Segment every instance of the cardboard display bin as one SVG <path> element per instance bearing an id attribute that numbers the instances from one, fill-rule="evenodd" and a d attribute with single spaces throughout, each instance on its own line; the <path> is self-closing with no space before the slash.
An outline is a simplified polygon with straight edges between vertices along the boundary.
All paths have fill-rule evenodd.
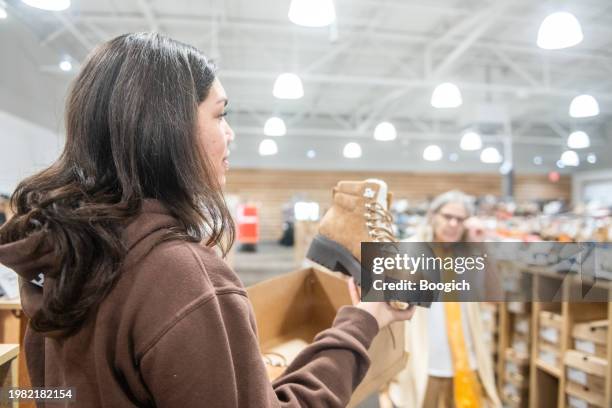
<path id="1" fill-rule="evenodd" d="M 307 268 L 270 279 L 247 288 L 248 294 L 255 313 L 258 329 L 260 347 L 265 361 L 272 362 L 267 368 L 271 381 L 283 373 L 284 367 L 292 361 L 302 349 L 312 342 L 318 333 L 330 327 L 339 308 L 351 304 L 351 300 L 347 282 L 348 276 L 315 268 Z M 354 406 L 371 394 L 380 390 L 397 374 L 405 368 L 408 356 L 405 350 L 405 328 L 403 322 L 397 322 L 380 331 L 372 343 L 368 352 L 371 359 L 371 365 L 367 375 L 355 391 L 348 406 Z"/>

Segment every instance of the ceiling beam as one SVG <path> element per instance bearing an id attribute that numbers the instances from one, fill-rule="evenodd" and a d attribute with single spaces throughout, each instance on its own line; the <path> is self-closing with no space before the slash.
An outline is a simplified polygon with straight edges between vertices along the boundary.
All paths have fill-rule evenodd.
<path id="1" fill-rule="evenodd" d="M 444 58 L 435 68 L 431 74 L 432 77 L 439 77 L 451 68 L 453 63 L 459 59 L 483 34 L 487 32 L 501 14 L 508 6 L 509 2 L 507 0 L 503 2 L 495 2 L 493 6 L 479 13 L 475 23 L 476 27 L 470 30 L 468 35 L 462 39 L 460 43 L 456 45 L 454 49 L 444 57 Z"/>
<path id="2" fill-rule="evenodd" d="M 305 82 L 333 84 L 337 86 L 347 85 L 393 87 L 398 89 L 392 91 L 399 93 L 411 89 L 432 88 L 439 84 L 436 80 L 409 79 L 390 77 L 364 76 L 352 75 L 304 74 L 299 76 Z M 527 87 L 521 84 L 501 84 L 466 81 L 455 81 L 462 90 L 488 92 L 516 94 L 520 92 L 528 91 L 532 95 L 544 95 L 555 96 L 564 98 L 573 97 L 581 92 L 577 89 L 573 89 L 537 87 Z M 278 72 L 256 71 L 222 70 L 218 75 L 223 79 L 244 79 L 274 81 L 278 75 Z M 612 93 L 592 92 L 593 96 L 601 100 L 612 101 Z"/>
<path id="3" fill-rule="evenodd" d="M 227 29 L 234 29 L 242 31 L 260 31 L 294 33 L 311 38 L 318 37 L 328 42 L 328 33 L 324 30 L 297 28 L 289 22 L 274 20 L 249 20 L 227 16 L 221 27 Z M 380 28 L 370 34 L 372 38 L 403 43 L 427 44 L 436 39 L 434 36 L 399 30 Z M 93 21 L 94 23 L 115 25 L 142 24 L 142 16 L 132 13 L 123 13 L 116 16 L 110 13 L 98 12 L 83 12 L 80 17 Z M 497 48 L 513 52 L 542 55 L 546 52 L 540 49 L 533 43 L 503 41 L 479 40 L 474 43 L 472 47 Z M 210 15 L 195 15 L 159 14 L 156 19 L 165 26 L 183 26 L 190 25 L 195 27 L 199 30 L 202 26 L 202 21 L 210 20 Z M 557 56 L 608 61 L 612 61 L 612 53 L 589 50 L 582 51 L 572 50 L 563 50 L 553 54 Z M 369 19 L 359 24 L 354 24 L 349 20 L 342 20 L 342 32 L 352 35 L 362 32 Z M 464 39 L 460 37 L 441 41 L 440 45 L 456 46 Z M 612 31 L 607 29 L 608 34 L 612 35 Z"/>
<path id="4" fill-rule="evenodd" d="M 362 139 L 369 139 L 373 140 L 371 133 L 354 130 L 331 128 L 289 128 L 286 137 L 296 137 L 329 138 L 331 137 L 361 140 Z M 448 133 L 440 132 L 408 132 L 400 130 L 398 133 L 401 138 L 417 141 L 438 141 L 459 142 L 460 138 L 460 132 L 452 132 Z M 549 146 L 557 146 L 562 147 L 562 143 L 558 138 L 546 136 L 531 135 L 513 136 L 512 142 L 518 144 Z M 262 128 L 257 126 L 236 126 L 232 128 L 238 137 L 244 135 L 262 137 Z M 482 135 L 483 142 L 490 144 L 503 144 L 503 135 Z M 596 139 L 593 144 L 599 144 Z"/>

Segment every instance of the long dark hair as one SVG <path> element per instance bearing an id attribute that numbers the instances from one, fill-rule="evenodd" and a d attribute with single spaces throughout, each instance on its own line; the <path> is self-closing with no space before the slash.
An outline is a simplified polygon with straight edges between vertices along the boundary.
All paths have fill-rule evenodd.
<path id="1" fill-rule="evenodd" d="M 43 307 L 30 319 L 33 329 L 43 332 L 58 331 L 68 334 L 79 328 L 90 312 L 103 300 L 119 277 L 119 271 L 127 250 L 121 239 L 121 230 L 139 211 L 145 198 L 157 199 L 176 217 L 180 226 L 171 230 L 162 240 L 177 239 L 199 242 L 205 239 L 208 246 L 220 246 L 225 255 L 234 238 L 234 226 L 213 167 L 197 138 L 197 106 L 207 97 L 215 77 L 215 67 L 197 49 L 155 33 L 139 33 L 119 36 L 97 47 L 88 57 L 73 84 L 67 100 L 66 115 L 66 144 L 60 158 L 47 169 L 21 182 L 11 199 L 16 216 L 1 230 L 0 243 L 18 240 L 43 230 L 56 253 L 57 265 L 46 274 L 53 279 L 46 280 Z"/>

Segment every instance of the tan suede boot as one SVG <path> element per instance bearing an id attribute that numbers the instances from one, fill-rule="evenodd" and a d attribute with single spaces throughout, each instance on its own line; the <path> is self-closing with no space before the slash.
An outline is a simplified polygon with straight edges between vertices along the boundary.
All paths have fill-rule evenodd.
<path id="1" fill-rule="evenodd" d="M 392 196 L 387 190 L 387 186 L 384 181 L 376 179 L 370 179 L 363 181 L 340 181 L 333 190 L 333 205 L 326 213 L 321 221 L 318 233 L 313 240 L 306 257 L 334 271 L 339 271 L 352 275 L 359 284 L 361 274 L 361 242 L 396 242 L 392 229 L 392 217 L 388 210 L 391 204 Z M 392 302 L 393 307 L 404 309 L 409 306 L 402 302 Z"/>

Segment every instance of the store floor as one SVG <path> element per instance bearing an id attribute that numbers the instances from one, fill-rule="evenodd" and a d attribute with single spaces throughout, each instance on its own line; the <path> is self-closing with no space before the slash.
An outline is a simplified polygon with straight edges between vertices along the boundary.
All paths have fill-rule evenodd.
<path id="1" fill-rule="evenodd" d="M 294 251 L 293 247 L 285 247 L 280 245 L 275 242 L 260 242 L 257 247 L 257 251 L 253 252 L 240 252 L 240 244 L 236 244 L 236 250 L 233 261 L 234 269 L 247 287 L 261 281 L 285 273 L 295 270 L 301 265 L 294 258 Z M 359 408 L 378 408 L 378 397 L 374 395 L 359 405 Z"/>

